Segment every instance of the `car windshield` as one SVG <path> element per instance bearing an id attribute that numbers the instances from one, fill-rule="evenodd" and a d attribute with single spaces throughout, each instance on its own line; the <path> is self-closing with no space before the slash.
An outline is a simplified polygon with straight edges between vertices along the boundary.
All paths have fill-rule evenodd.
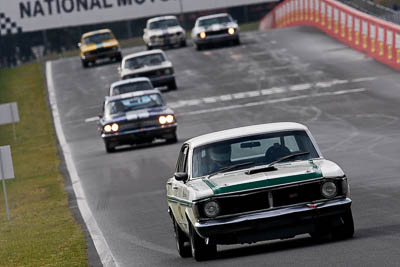
<path id="1" fill-rule="evenodd" d="M 149 108 L 165 106 L 160 94 L 155 93 L 151 94 L 139 96 L 135 96 L 127 98 L 111 101 L 106 103 L 105 110 L 106 115 L 113 115 L 127 112 L 137 110 Z"/>
<path id="2" fill-rule="evenodd" d="M 142 81 L 138 82 L 134 82 L 120 85 L 116 86 L 112 89 L 111 96 L 116 95 L 132 92 L 137 91 L 149 90 L 153 89 L 153 88 L 152 84 L 148 81 Z"/>
<path id="3" fill-rule="evenodd" d="M 199 26 L 202 27 L 206 27 L 210 26 L 214 24 L 225 24 L 233 21 L 231 19 L 229 16 L 222 16 L 224 17 L 219 17 L 207 19 L 203 19 L 199 21 Z"/>
<path id="4" fill-rule="evenodd" d="M 161 63 L 165 61 L 165 57 L 160 53 L 155 53 L 157 54 L 152 54 L 148 55 L 140 56 L 128 59 L 125 62 L 125 66 L 123 67 L 130 69 L 136 69 L 141 68 L 145 66 L 151 66 L 163 64 Z"/>
<path id="5" fill-rule="evenodd" d="M 96 43 L 94 44 L 100 43 L 104 41 L 110 40 L 114 38 L 112 34 L 108 32 L 104 33 L 102 33 L 89 36 L 83 39 L 85 44 Z"/>
<path id="6" fill-rule="evenodd" d="M 231 166 L 238 165 L 234 170 L 269 164 L 285 156 L 301 152 L 309 152 L 283 160 L 282 162 L 287 162 L 299 160 L 305 160 L 320 157 L 308 135 L 305 131 L 286 131 L 275 133 L 251 136 L 238 138 L 209 144 L 195 148 L 193 152 L 192 169 L 193 167 L 193 177 L 199 177 L 209 175 Z"/>
<path id="7" fill-rule="evenodd" d="M 177 26 L 179 25 L 177 20 L 175 19 L 168 19 L 164 20 L 161 20 L 153 22 L 150 23 L 149 28 L 152 29 L 159 29 L 171 27 Z"/>

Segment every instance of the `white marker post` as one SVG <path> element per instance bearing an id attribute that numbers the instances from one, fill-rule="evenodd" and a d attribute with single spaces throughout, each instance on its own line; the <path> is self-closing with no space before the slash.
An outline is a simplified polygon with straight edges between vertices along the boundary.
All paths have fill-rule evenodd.
<path id="1" fill-rule="evenodd" d="M 19 117 L 18 108 L 16 101 L 11 103 L 4 104 L 0 104 L 0 125 L 13 123 L 13 128 L 14 140 L 16 140 L 16 134 L 15 123 L 20 121 Z"/>
<path id="2" fill-rule="evenodd" d="M 8 205 L 8 202 L 5 179 L 13 179 L 14 177 L 14 173 L 12 160 L 10 146 L 0 146 L 0 177 L 2 180 L 3 190 L 5 199 L 5 203 L 8 217 L 8 220 L 10 220 L 10 213 Z"/>

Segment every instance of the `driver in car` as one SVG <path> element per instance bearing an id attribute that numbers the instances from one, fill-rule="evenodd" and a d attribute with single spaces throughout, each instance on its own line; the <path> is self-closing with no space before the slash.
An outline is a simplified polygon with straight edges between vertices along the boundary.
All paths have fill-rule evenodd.
<path id="1" fill-rule="evenodd" d="M 209 149 L 209 155 L 210 161 L 208 165 L 209 174 L 214 173 L 225 167 L 227 167 L 231 165 L 231 146 L 228 144 L 224 144 L 220 145 L 214 146 Z"/>

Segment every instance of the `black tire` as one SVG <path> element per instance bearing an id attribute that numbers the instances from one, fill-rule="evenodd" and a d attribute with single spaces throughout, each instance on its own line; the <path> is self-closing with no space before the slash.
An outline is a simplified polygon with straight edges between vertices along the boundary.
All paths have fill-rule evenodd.
<path id="1" fill-rule="evenodd" d="M 191 226 L 190 229 L 190 237 L 191 251 L 193 258 L 197 261 L 202 261 L 211 259 L 215 257 L 217 252 L 217 245 L 212 243 L 206 244 L 206 240 L 199 236 L 195 230 L 194 231 L 193 226 Z"/>
<path id="2" fill-rule="evenodd" d="M 175 78 L 174 80 L 169 83 L 168 85 L 168 89 L 171 90 L 177 90 L 177 86 Z"/>
<path id="3" fill-rule="evenodd" d="M 175 239 L 177 248 L 179 254 L 182 258 L 186 258 L 191 256 L 191 249 L 190 244 L 186 245 L 185 246 L 185 242 L 186 242 L 190 243 L 189 239 L 185 234 L 180 228 L 174 219 L 173 222 L 175 235 Z"/>
<path id="4" fill-rule="evenodd" d="M 87 68 L 88 66 L 88 62 L 83 60 L 81 60 L 82 64 L 83 69 L 84 68 Z"/>
<path id="5" fill-rule="evenodd" d="M 184 40 L 180 43 L 180 47 L 186 47 L 187 46 L 187 42 L 188 41 Z"/>
<path id="6" fill-rule="evenodd" d="M 110 143 L 106 141 L 105 144 L 105 148 L 107 153 L 110 153 L 115 152 L 115 147 L 110 144 Z"/>
<path id="7" fill-rule="evenodd" d="M 345 239 L 347 239 L 353 237 L 354 233 L 354 223 L 351 209 L 349 208 L 342 216 L 341 214 L 341 219 L 343 223 L 342 225 L 336 228 L 332 231 L 332 238 L 336 240 Z"/>
<path id="8" fill-rule="evenodd" d="M 237 38 L 234 42 L 235 45 L 239 46 L 241 43 L 240 39 L 238 36 Z"/>
<path id="9" fill-rule="evenodd" d="M 170 144 L 176 143 L 178 141 L 176 133 L 174 133 L 172 137 L 166 139 L 166 142 Z"/>
<path id="10" fill-rule="evenodd" d="M 115 59 L 116 59 L 117 62 L 121 62 L 122 60 L 122 55 L 120 54 L 118 54 Z"/>
<path id="11" fill-rule="evenodd" d="M 194 44 L 197 51 L 199 51 L 203 50 L 203 45 L 199 44 L 195 44 L 197 43 Z"/>

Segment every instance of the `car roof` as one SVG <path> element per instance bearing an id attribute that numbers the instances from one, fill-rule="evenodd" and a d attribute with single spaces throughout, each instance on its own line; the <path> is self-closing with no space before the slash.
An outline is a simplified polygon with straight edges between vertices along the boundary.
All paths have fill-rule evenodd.
<path id="1" fill-rule="evenodd" d="M 175 16 L 169 15 L 167 16 L 161 16 L 152 18 L 147 21 L 149 23 L 157 21 L 165 20 L 170 19 L 177 19 L 177 17 Z"/>
<path id="2" fill-rule="evenodd" d="M 220 14 L 215 14 L 211 15 L 203 16 L 197 18 L 197 21 L 205 19 L 209 19 L 221 17 L 230 16 L 228 13 L 218 13 Z"/>
<path id="3" fill-rule="evenodd" d="M 188 144 L 192 147 L 196 147 L 211 143 L 242 137 L 260 134 L 265 134 L 284 131 L 303 130 L 308 131 L 307 127 L 301 124 L 292 122 L 280 122 L 278 123 L 272 123 L 255 125 L 236 128 L 215 132 L 199 136 L 191 139 L 186 142 Z"/>
<path id="4" fill-rule="evenodd" d="M 102 29 L 98 30 L 85 33 L 82 36 L 82 38 L 86 38 L 86 37 L 98 34 L 105 33 L 111 33 L 111 30 L 109 29 Z"/>
<path id="5" fill-rule="evenodd" d="M 141 82 L 147 82 L 151 83 L 150 79 L 146 77 L 137 77 L 139 78 L 134 78 L 123 80 L 117 81 L 112 83 L 110 87 L 110 88 L 114 88 L 114 87 L 126 84 Z"/>
<path id="6" fill-rule="evenodd" d="M 160 49 L 153 49 L 155 50 L 144 51 L 136 53 L 130 54 L 124 57 L 123 60 L 125 60 L 136 57 L 141 56 L 155 54 L 159 53 L 166 54 Z"/>
<path id="7" fill-rule="evenodd" d="M 155 94 L 159 94 L 161 97 L 160 91 L 156 89 L 151 90 L 139 91 L 131 92 L 114 96 L 108 97 L 110 96 L 106 96 L 105 99 L 105 100 L 109 102 L 110 101 L 119 100 L 127 98 L 135 97 L 139 96 Z"/>

